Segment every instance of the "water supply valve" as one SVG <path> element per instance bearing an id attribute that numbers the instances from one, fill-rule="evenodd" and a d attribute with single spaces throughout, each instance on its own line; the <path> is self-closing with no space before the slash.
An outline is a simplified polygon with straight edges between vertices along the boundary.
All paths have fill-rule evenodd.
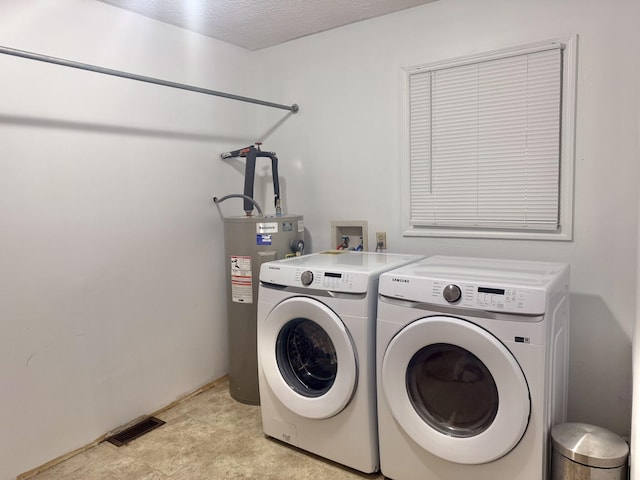
<path id="1" fill-rule="evenodd" d="M 295 253 L 295 256 L 300 256 L 303 254 L 304 248 L 304 241 L 300 239 L 295 239 L 290 242 L 290 246 L 291 250 Z"/>

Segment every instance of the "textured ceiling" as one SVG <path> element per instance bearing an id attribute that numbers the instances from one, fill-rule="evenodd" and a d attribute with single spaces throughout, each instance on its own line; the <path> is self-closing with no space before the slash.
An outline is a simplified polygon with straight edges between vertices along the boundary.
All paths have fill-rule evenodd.
<path id="1" fill-rule="evenodd" d="M 181 0 L 98 0 L 106 3 L 121 8 L 173 25 L 254 51 L 282 43 L 297 38 L 362 20 L 379 16 L 428 3 L 436 0 Z"/>

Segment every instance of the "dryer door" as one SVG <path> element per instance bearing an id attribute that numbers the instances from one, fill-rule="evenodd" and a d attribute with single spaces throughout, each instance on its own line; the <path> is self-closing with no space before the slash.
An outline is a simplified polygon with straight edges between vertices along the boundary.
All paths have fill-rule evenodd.
<path id="1" fill-rule="evenodd" d="M 292 297 L 277 305 L 258 326 L 258 343 L 259 361 L 268 385 L 280 401 L 290 410 L 303 417 L 315 419 L 329 418 L 342 411 L 349 402 L 355 390 L 357 381 L 357 366 L 355 349 L 351 338 L 344 324 L 334 311 L 319 301 L 306 297 Z"/>
<path id="2" fill-rule="evenodd" d="M 464 464 L 480 464 L 498 459 L 513 449 L 525 433 L 530 415 L 531 405 L 527 382 L 517 361 L 504 344 L 484 329 L 468 321 L 447 316 L 435 316 L 421 319 L 409 324 L 392 339 L 384 353 L 381 377 L 383 391 L 393 416 L 408 435 L 420 446 L 431 453 L 449 461 Z"/>

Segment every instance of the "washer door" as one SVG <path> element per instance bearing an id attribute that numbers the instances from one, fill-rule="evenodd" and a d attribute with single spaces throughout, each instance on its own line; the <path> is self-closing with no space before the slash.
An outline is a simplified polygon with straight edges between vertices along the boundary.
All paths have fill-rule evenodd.
<path id="1" fill-rule="evenodd" d="M 328 307 L 319 301 L 306 297 L 292 297 L 278 304 L 259 325 L 259 361 L 267 383 L 279 400 L 291 411 L 306 418 L 321 419 L 332 417 L 344 409 L 353 395 L 357 382 L 357 366 L 355 349 L 351 338 L 341 319 Z"/>
<path id="2" fill-rule="evenodd" d="M 526 431 L 531 409 L 529 390 L 525 377 L 516 359 L 501 342 L 487 331 L 470 322 L 451 317 L 436 316 L 419 319 L 405 327 L 390 341 L 383 358 L 381 381 L 384 393 L 394 418 L 411 438 L 424 449 L 448 461 L 464 464 L 478 464 L 490 462 L 504 456 L 516 446 Z"/>

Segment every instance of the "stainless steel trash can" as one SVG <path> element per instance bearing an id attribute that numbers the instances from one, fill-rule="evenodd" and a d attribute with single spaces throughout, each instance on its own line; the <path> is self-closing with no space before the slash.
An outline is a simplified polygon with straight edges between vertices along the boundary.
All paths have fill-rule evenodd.
<path id="1" fill-rule="evenodd" d="M 565 423 L 552 428 L 551 435 L 553 448 L 552 461 L 552 480 L 627 480 L 628 444 L 617 435 L 603 428 L 583 423 Z"/>

